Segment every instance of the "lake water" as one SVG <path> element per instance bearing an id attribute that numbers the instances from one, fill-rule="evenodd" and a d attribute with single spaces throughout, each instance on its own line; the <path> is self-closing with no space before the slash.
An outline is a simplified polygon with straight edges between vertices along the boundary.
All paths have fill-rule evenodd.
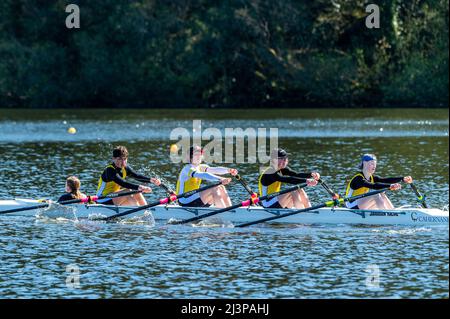
<path id="1" fill-rule="evenodd" d="M 0 298 L 346 298 L 449 298 L 449 226 L 416 228 L 396 226 L 370 227 L 340 225 L 258 225 L 243 229 L 224 227 L 200 227 L 167 225 L 163 222 L 127 224 L 87 224 L 75 221 L 44 220 L 27 217 L 0 216 Z M 65 177 L 72 174 L 81 177 L 83 192 L 95 194 L 98 177 L 109 159 L 112 148 L 120 144 L 127 146 L 130 152 L 129 164 L 139 171 L 160 177 L 173 187 L 182 164 L 171 163 L 169 156 L 170 134 L 174 128 L 185 128 L 192 132 L 193 120 L 202 120 L 202 129 L 215 128 L 222 132 L 227 128 L 278 128 L 279 145 L 290 152 L 290 166 L 297 170 L 317 170 L 332 188 L 343 194 L 346 180 L 355 172 L 361 155 L 369 151 L 378 155 L 378 173 L 383 176 L 412 175 L 418 188 L 425 193 L 430 206 L 448 210 L 449 196 L 449 118 L 448 110 L 338 110 L 76 110 L 0 110 L 0 199 L 15 198 L 57 198 L 64 190 Z M 252 188 L 257 189 L 257 179 L 260 163 L 222 164 L 236 167 Z M 394 205 L 416 205 L 414 193 L 407 187 L 401 191 L 389 195 Z M 248 196 L 240 184 L 231 184 L 228 189 L 234 203 Z M 313 204 L 329 199 L 324 190 L 318 187 L 307 191 Z M 79 286 L 65 284 L 71 270 L 79 273 Z M 366 282 L 368 275 L 378 271 L 379 283 L 375 285 Z M 155 200 L 165 195 L 160 189 L 154 188 L 154 194 L 147 197 Z M 76 127 L 76 134 L 67 133 L 68 127 Z"/>

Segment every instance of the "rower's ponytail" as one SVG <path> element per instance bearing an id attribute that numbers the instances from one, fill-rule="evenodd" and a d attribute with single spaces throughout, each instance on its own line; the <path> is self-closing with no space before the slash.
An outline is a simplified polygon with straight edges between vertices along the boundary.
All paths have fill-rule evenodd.
<path id="1" fill-rule="evenodd" d="M 80 191 L 81 182 L 80 181 L 76 176 L 71 176 L 67 178 L 66 182 L 68 186 L 69 186 L 71 190 L 71 194 L 73 195 L 75 199 L 81 199 L 82 197 L 82 195 Z"/>

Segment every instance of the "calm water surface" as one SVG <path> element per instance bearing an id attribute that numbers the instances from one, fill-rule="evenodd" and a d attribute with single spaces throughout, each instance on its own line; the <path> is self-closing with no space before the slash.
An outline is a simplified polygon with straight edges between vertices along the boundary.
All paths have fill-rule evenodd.
<path id="1" fill-rule="evenodd" d="M 7 216 L 0 216 L 0 298 L 245 298 L 449 298 L 449 230 L 447 226 L 418 228 L 311 225 L 261 225 L 243 229 L 165 225 L 162 221 L 121 224 L 100 224 L 73 220 L 60 221 Z M 169 162 L 170 131 L 180 126 L 192 131 L 192 119 L 202 119 L 202 128 L 278 128 L 280 145 L 292 153 L 290 166 L 298 170 L 318 170 L 331 187 L 343 193 L 346 179 L 355 171 L 361 153 L 374 152 L 379 156 L 378 171 L 380 175 L 412 175 L 420 189 L 426 193 L 430 206 L 448 210 L 449 195 L 448 128 L 448 110 L 337 110 L 227 111 L 169 110 L 34 111 L 0 110 L 0 198 L 57 198 L 64 188 L 65 176 L 75 174 L 81 178 L 83 190 L 88 193 L 95 193 L 97 180 L 115 144 L 125 144 L 131 153 L 129 163 L 137 170 L 160 177 L 173 186 L 181 165 Z M 236 166 L 255 190 L 259 163 L 244 163 Z M 390 196 L 395 205 L 416 204 L 414 194 L 407 188 Z M 308 190 L 311 199 L 315 204 L 329 198 L 322 188 Z M 235 202 L 246 197 L 241 185 L 233 184 L 228 189 Z M 79 269 L 79 288 L 65 285 L 71 269 Z M 379 284 L 367 284 L 367 277 L 378 270 Z M 148 197 L 154 199 L 165 195 L 158 189 L 154 189 L 155 194 Z M 76 127 L 77 133 L 72 135 L 67 133 L 68 127 Z"/>

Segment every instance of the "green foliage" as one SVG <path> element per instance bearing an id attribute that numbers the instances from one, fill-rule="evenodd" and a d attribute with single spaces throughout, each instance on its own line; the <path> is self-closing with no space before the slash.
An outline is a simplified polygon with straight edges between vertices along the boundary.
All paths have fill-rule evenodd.
<path id="1" fill-rule="evenodd" d="M 365 7 L 371 1 L 359 0 L 274 1 L 268 0 L 211 1 L 203 0 L 135 0 L 69 1 L 79 5 L 81 10 L 81 29 L 66 29 L 65 24 L 67 1 L 1 0 L 0 5 L 0 105 L 4 107 L 273 107 L 354 107 L 363 106 L 386 107 L 395 106 L 448 107 L 448 0 L 377 0 L 381 10 L 381 29 L 365 28 Z"/>

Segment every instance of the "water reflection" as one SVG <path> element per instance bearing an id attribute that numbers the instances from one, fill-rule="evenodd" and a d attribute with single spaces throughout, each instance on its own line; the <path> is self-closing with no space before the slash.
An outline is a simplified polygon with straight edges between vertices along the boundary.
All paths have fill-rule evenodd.
<path id="1" fill-rule="evenodd" d="M 448 298 L 449 233 L 447 227 L 428 228 L 347 226 L 264 225 L 242 229 L 223 227 L 217 219 L 217 227 L 200 227 L 167 225 L 150 218 L 131 222 L 110 224 L 80 220 L 69 210 L 66 219 L 52 219 L 48 210 L 46 218 L 0 216 L 0 296 L 7 298 L 221 298 Z M 356 110 L 352 115 L 336 110 L 319 111 L 315 114 L 294 110 L 281 114 L 263 113 L 257 118 L 230 120 L 230 114 L 220 111 L 212 115 L 201 111 L 191 118 L 206 118 L 205 125 L 235 125 L 244 128 L 258 124 L 279 126 L 283 128 L 279 144 L 291 153 L 291 168 L 298 170 L 318 170 L 328 185 L 343 194 L 346 179 L 354 173 L 362 153 L 369 152 L 378 154 L 380 175 L 412 175 L 420 189 L 427 194 L 430 206 L 448 209 L 449 184 L 448 139 L 448 111 L 407 113 L 403 110 L 389 112 L 377 110 L 369 115 Z M 117 144 L 125 144 L 130 152 L 130 164 L 139 171 L 160 176 L 173 188 L 181 166 L 172 164 L 169 159 L 167 132 L 175 125 L 190 124 L 190 117 L 180 118 L 170 112 L 161 120 L 153 113 L 130 112 L 125 118 L 123 112 L 115 110 L 92 120 L 83 115 L 46 113 L 35 119 L 32 111 L 26 120 L 14 113 L 0 112 L 1 198 L 57 198 L 64 190 L 65 177 L 74 174 L 81 178 L 83 191 L 90 194 L 95 193 L 99 175 L 109 159 L 112 147 Z M 241 174 L 253 189 L 257 189 L 258 163 L 238 164 Z M 80 289 L 69 289 L 66 285 L 67 265 L 78 265 L 80 272 Z M 367 268 L 376 264 L 380 271 L 380 289 L 369 289 L 366 285 Z M 391 195 L 394 205 L 415 204 L 415 197 L 411 189 L 406 189 Z M 248 196 L 241 185 L 235 183 L 228 188 L 234 202 Z M 327 192 L 318 187 L 307 190 L 311 200 L 316 203 L 328 198 Z M 155 187 L 149 199 L 165 196 L 164 191 Z M 75 125 L 79 131 L 74 135 L 67 135 L 67 125 Z"/>

